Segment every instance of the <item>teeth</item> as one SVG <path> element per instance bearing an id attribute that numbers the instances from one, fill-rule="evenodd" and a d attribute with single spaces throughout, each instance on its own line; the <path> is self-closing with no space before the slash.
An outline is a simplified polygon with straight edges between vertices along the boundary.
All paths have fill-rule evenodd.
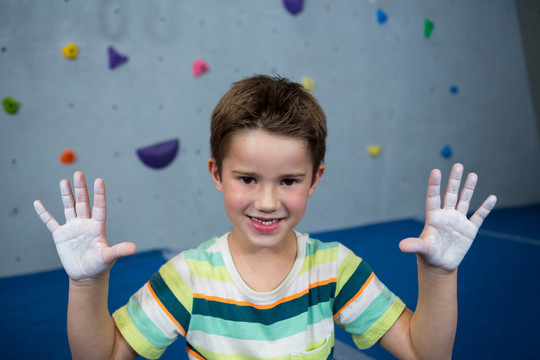
<path id="1" fill-rule="evenodd" d="M 278 219 L 275 220 L 265 221 L 252 217 L 251 218 L 251 219 L 260 223 L 264 225 L 269 225 L 275 223 L 279 221 Z"/>

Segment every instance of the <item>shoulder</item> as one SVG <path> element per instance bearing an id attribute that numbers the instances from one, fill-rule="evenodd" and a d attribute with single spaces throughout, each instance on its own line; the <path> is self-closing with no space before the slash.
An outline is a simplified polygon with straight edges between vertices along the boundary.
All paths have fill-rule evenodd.
<path id="1" fill-rule="evenodd" d="M 325 258 L 329 260 L 331 259 L 335 261 L 339 264 L 341 264 L 345 261 L 349 262 L 355 258 L 360 259 L 356 254 L 344 245 L 337 241 L 329 242 L 322 241 L 318 239 L 314 238 L 307 234 L 302 234 L 305 236 L 305 240 L 306 256 L 312 256 L 316 258 Z"/>

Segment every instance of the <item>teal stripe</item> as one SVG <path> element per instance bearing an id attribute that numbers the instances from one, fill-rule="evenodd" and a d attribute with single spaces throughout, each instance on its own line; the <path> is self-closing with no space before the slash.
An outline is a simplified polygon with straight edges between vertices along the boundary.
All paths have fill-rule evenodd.
<path id="1" fill-rule="evenodd" d="M 396 295 L 394 294 L 385 287 L 383 291 L 372 302 L 353 323 L 346 326 L 344 330 L 351 334 L 358 335 L 364 334 L 392 305 L 396 299 Z"/>
<path id="2" fill-rule="evenodd" d="M 134 294 L 130 299 L 127 305 L 127 311 L 131 319 L 136 327 L 151 344 L 157 348 L 163 349 L 170 345 L 174 340 L 169 339 L 150 319 L 139 304 L 137 297 Z"/>
<path id="3" fill-rule="evenodd" d="M 309 256 L 320 250 L 323 250 L 332 249 L 340 246 L 338 242 L 323 242 L 319 240 L 314 239 L 310 239 L 312 243 L 313 244 L 307 243 L 306 246 L 306 256 Z"/>
<path id="4" fill-rule="evenodd" d="M 190 323 L 190 331 L 200 331 L 209 334 L 217 335 L 232 338 L 246 340 L 251 340 L 272 341 L 291 336 L 306 331 L 307 321 L 307 313 L 304 313 L 289 319 L 274 323 L 273 325 L 267 325 L 251 322 L 241 322 L 225 320 L 209 316 L 197 315 L 193 314 Z"/>
<path id="5" fill-rule="evenodd" d="M 333 317 L 332 308 L 332 301 L 328 301 L 330 302 L 321 303 L 310 307 L 308 311 L 308 325 L 312 325 L 320 322 L 325 319 Z"/>
<path id="6" fill-rule="evenodd" d="M 335 298 L 334 307 L 334 313 L 336 313 L 352 299 L 366 282 L 372 272 L 371 268 L 365 261 L 361 261 L 355 271 L 350 277 L 342 288 L 339 293 Z"/>
<path id="7" fill-rule="evenodd" d="M 212 239 L 202 244 L 197 248 L 184 251 L 184 257 L 188 260 L 195 260 L 210 263 L 214 267 L 226 266 L 225 265 L 221 252 L 212 253 L 207 251 L 208 248 L 215 244 L 215 238 Z"/>

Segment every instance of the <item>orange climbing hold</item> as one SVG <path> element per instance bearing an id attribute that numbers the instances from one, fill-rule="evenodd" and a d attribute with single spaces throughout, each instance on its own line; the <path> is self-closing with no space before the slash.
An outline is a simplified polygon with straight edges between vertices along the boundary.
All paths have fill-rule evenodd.
<path id="1" fill-rule="evenodd" d="M 59 160 L 62 164 L 67 165 L 71 164 L 75 162 L 77 157 L 75 152 L 70 149 L 65 149 L 60 156 Z"/>

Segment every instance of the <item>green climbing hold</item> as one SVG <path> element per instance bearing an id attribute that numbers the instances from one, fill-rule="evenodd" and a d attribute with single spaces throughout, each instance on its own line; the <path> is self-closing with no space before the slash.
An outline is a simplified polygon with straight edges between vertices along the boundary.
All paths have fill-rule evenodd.
<path id="1" fill-rule="evenodd" d="M 7 97 L 3 99 L 3 106 L 6 112 L 10 114 L 14 114 L 17 113 L 18 109 L 18 105 L 19 105 L 17 101 L 11 98 Z"/>
<path id="2" fill-rule="evenodd" d="M 434 27 L 434 23 L 431 20 L 427 19 L 425 21 L 425 33 L 424 31 L 425 38 L 429 38 L 431 35 L 432 31 Z"/>

